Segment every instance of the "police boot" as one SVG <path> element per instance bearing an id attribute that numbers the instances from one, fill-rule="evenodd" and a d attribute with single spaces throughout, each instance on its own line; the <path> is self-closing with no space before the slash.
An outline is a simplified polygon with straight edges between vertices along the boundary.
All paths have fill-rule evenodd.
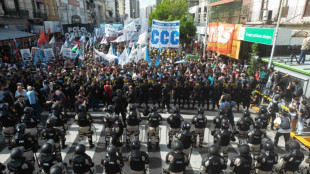
<path id="1" fill-rule="evenodd" d="M 171 141 L 169 141 L 169 144 L 168 142 L 167 146 L 170 150 L 171 146 Z"/>
<path id="2" fill-rule="evenodd" d="M 153 147 L 152 146 L 151 142 L 148 142 L 147 145 L 148 150 L 149 150 Z"/>
<path id="3" fill-rule="evenodd" d="M 68 146 L 65 144 L 65 140 L 62 140 L 62 149 L 64 149 Z"/>
<path id="4" fill-rule="evenodd" d="M 92 149 L 94 146 L 93 142 L 91 141 L 93 140 L 89 140 L 89 143 L 90 147 L 88 148 Z"/>
<path id="5" fill-rule="evenodd" d="M 156 148 L 158 151 L 159 147 L 159 142 L 156 142 Z"/>
<path id="6" fill-rule="evenodd" d="M 199 143 L 199 146 L 201 149 L 203 144 L 201 140 Z"/>

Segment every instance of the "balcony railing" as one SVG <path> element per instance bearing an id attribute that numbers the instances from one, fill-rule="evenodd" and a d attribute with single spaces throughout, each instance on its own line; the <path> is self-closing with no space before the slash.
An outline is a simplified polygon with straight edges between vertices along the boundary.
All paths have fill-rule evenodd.
<path id="1" fill-rule="evenodd" d="M 37 12 L 33 12 L 34 19 L 35 18 L 42 18 L 43 20 L 47 20 L 47 15 L 45 13 Z"/>
<path id="2" fill-rule="evenodd" d="M 6 8 L 4 9 L 5 15 L 18 15 L 17 11 L 15 10 L 17 9 L 10 8 Z"/>
<path id="3" fill-rule="evenodd" d="M 21 17 L 25 18 L 29 18 L 29 11 L 27 10 L 19 10 L 20 14 Z"/>

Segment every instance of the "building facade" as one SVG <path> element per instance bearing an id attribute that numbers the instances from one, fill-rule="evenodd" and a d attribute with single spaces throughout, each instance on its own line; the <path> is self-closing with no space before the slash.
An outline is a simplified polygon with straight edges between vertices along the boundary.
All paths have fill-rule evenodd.
<path id="1" fill-rule="evenodd" d="M 149 6 L 145 8 L 145 17 L 148 18 L 149 18 L 149 16 L 153 11 L 153 7 L 151 6 Z"/>
<path id="2" fill-rule="evenodd" d="M 140 8 L 140 4 L 138 0 L 125 0 L 125 18 L 129 17 L 130 18 L 138 18 L 139 16 Z"/>

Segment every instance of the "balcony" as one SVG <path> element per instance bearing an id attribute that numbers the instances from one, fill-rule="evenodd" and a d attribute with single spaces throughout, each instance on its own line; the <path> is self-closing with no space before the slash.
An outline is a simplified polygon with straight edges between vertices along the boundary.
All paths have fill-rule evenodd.
<path id="1" fill-rule="evenodd" d="M 17 9 L 9 8 L 4 8 L 5 15 L 14 16 L 18 16 L 18 14 L 16 10 Z"/>
<path id="2" fill-rule="evenodd" d="M 237 1 L 239 0 L 210 0 L 210 7 L 219 5 L 226 4 L 232 2 Z"/>
<path id="3" fill-rule="evenodd" d="M 47 15 L 45 13 L 37 12 L 33 12 L 34 19 L 35 18 L 42 18 L 43 20 L 47 20 Z"/>
<path id="4" fill-rule="evenodd" d="M 29 11 L 27 10 L 19 10 L 20 14 L 21 17 L 25 18 L 29 18 Z"/>

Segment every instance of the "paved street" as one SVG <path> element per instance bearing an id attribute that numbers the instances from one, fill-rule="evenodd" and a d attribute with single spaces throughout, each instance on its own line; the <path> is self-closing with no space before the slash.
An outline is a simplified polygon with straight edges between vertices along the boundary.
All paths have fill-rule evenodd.
<path id="1" fill-rule="evenodd" d="M 164 161 L 166 154 L 171 150 L 166 147 L 168 140 L 167 125 L 166 118 L 171 114 L 165 113 L 161 113 L 164 119 L 163 123 L 160 127 L 160 149 L 156 151 L 154 147 L 151 151 L 148 151 L 147 150 L 146 143 L 146 138 L 145 121 L 144 119 L 140 127 L 140 140 L 142 141 L 141 150 L 147 151 L 150 159 L 150 163 L 148 167 L 148 173 L 162 173 L 162 169 L 165 165 Z M 93 139 L 95 143 L 95 148 L 91 149 L 87 148 L 86 152 L 93 160 L 95 164 L 94 169 L 96 173 L 103 173 L 104 171 L 100 164 L 102 158 L 106 155 L 106 151 L 104 147 L 105 143 L 104 136 L 104 127 L 102 123 L 102 117 L 105 113 L 95 112 L 90 112 L 94 118 L 94 125 L 96 129 L 96 135 L 93 135 Z M 203 148 L 195 148 L 192 153 L 190 164 L 186 171 L 186 174 L 191 174 L 193 173 L 198 174 L 200 168 L 201 160 L 205 158 L 207 154 L 207 148 L 209 144 L 213 142 L 213 138 L 210 134 L 210 128 L 213 128 L 212 121 L 215 116 L 217 112 L 210 111 L 206 111 L 205 114 L 208 118 L 208 127 L 205 131 L 204 146 Z M 65 149 L 62 149 L 62 156 L 65 162 L 68 162 L 78 142 L 78 125 L 72 124 L 73 118 L 71 118 L 69 122 L 70 126 L 68 133 L 66 136 L 67 141 L 65 143 L 69 146 Z M 190 121 L 196 112 L 196 110 L 181 110 L 181 113 L 185 120 Z M 0 162 L 7 163 L 9 159 L 10 151 L 6 148 L 0 153 Z M 238 151 L 237 146 L 238 141 L 231 143 L 231 147 L 229 150 L 229 160 L 236 155 Z M 280 138 L 279 145 L 282 148 L 275 151 L 281 156 L 285 154 L 284 147 L 284 142 L 283 138 Z M 266 135 L 273 140 L 276 132 L 270 131 Z M 125 165 L 123 169 L 123 173 L 130 173 L 129 165 Z M 235 115 L 235 122 L 241 117 L 241 112 L 233 114 Z M 123 156 L 126 156 L 129 151 L 125 146 L 123 149 Z M 308 154 L 308 149 L 306 152 L 303 146 L 302 151 L 306 154 Z M 72 173 L 72 169 L 68 166 L 69 173 Z M 85 145 L 88 147 L 88 142 L 86 141 Z M 301 168 L 304 168 L 305 164 L 304 162 Z M 229 173 L 230 169 L 225 171 Z M 125 136 L 123 138 L 125 141 Z M 39 154 L 37 152 L 37 157 Z M 251 115 L 254 117 L 254 114 Z"/>

